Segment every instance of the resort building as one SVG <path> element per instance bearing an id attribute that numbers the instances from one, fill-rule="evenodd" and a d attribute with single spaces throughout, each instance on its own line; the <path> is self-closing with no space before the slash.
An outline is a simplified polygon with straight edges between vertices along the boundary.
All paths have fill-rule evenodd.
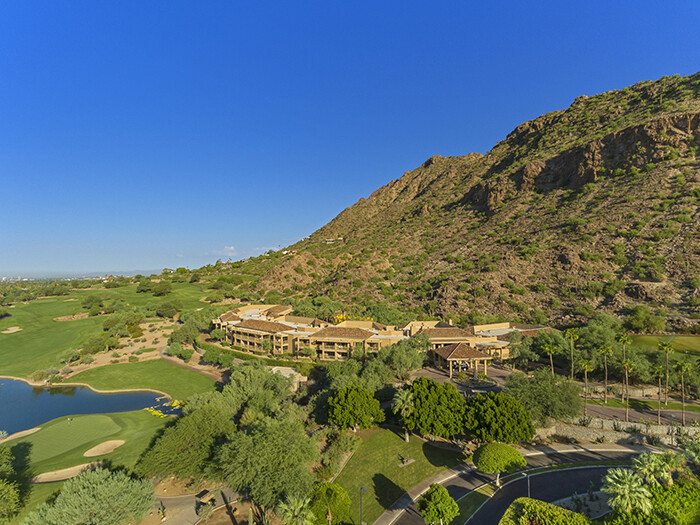
<path id="1" fill-rule="evenodd" d="M 475 366 L 493 359 L 507 359 L 509 340 L 513 333 L 519 332 L 523 335 L 533 335 L 547 327 L 501 323 L 474 326 L 466 329 L 452 326 L 451 322 L 437 321 L 412 321 L 396 328 L 372 321 L 347 320 L 335 325 L 319 319 L 291 315 L 293 307 L 282 305 L 247 305 L 225 313 L 213 321 L 216 327 L 225 331 L 226 338 L 233 346 L 250 352 L 315 356 L 323 360 L 344 360 L 350 358 L 355 350 L 364 354 L 378 353 L 382 348 L 419 335 L 425 335 L 430 342 L 429 351 L 435 362 L 445 366 Z"/>

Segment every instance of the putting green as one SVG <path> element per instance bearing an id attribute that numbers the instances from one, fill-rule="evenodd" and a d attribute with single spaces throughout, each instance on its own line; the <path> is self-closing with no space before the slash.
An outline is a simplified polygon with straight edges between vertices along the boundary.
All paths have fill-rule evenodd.
<path id="1" fill-rule="evenodd" d="M 142 389 L 152 389 L 166 393 L 175 399 L 183 400 L 194 394 L 214 389 L 215 384 L 213 380 L 199 373 L 178 366 L 170 362 L 162 360 L 152 360 L 140 362 L 109 365 L 91 369 L 81 372 L 71 377 L 68 381 L 87 383 L 99 390 Z"/>

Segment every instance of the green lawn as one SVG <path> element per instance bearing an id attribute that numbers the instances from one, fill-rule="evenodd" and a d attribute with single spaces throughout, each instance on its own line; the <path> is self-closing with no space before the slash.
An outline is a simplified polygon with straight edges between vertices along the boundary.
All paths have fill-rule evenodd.
<path id="1" fill-rule="evenodd" d="M 170 362 L 162 360 L 153 360 L 144 362 L 116 364 L 104 366 L 83 371 L 70 378 L 69 382 L 76 382 L 87 383 L 99 390 L 140 389 L 150 389 L 165 392 L 173 398 L 183 400 L 192 395 L 213 389 L 215 384 L 213 380 L 199 373 L 178 366 Z"/>
<path id="2" fill-rule="evenodd" d="M 650 351 L 657 351 L 657 346 L 659 342 L 670 342 L 676 351 L 686 353 L 700 353 L 700 335 L 682 335 L 666 336 L 644 335 L 631 337 L 633 345 L 643 350 Z"/>
<path id="3" fill-rule="evenodd" d="M 149 444 L 154 434 L 164 426 L 168 420 L 154 416 L 145 411 L 137 411 L 122 413 L 83 415 L 58 418 L 42 425 L 39 432 L 8 442 L 14 456 L 16 469 L 25 473 L 26 478 L 41 473 L 61 469 L 99 459 L 106 459 L 116 466 L 133 467 L 141 453 Z M 12 523 L 18 523 L 22 517 L 60 488 L 61 483 L 31 485 L 25 509 Z M 90 458 L 83 457 L 83 453 L 92 447 L 105 441 L 122 439 L 126 443 L 107 455 Z"/>
<path id="4" fill-rule="evenodd" d="M 495 493 L 495 487 L 491 484 L 487 484 L 467 494 L 457 501 L 459 509 L 459 515 L 453 521 L 454 525 L 463 525 L 489 497 Z"/>
<path id="5" fill-rule="evenodd" d="M 0 334 L 0 375 L 28 377 L 36 370 L 59 366 L 61 359 L 82 346 L 89 337 L 100 333 L 105 317 L 94 317 L 73 321 L 59 322 L 52 320 L 56 317 L 85 313 L 80 301 L 87 295 L 99 295 L 107 300 L 120 299 L 132 306 L 156 305 L 176 298 L 183 303 L 183 311 L 194 310 L 204 305 L 198 300 L 206 294 L 200 291 L 200 284 L 173 283 L 171 293 L 164 297 L 155 297 L 151 294 L 136 293 L 136 285 L 131 285 L 120 288 L 91 290 L 76 290 L 65 296 L 54 297 L 33 300 L 25 304 L 19 303 L 7 310 L 11 315 L 0 320 L 0 332 L 10 327 L 19 326 L 23 331 L 10 334 Z"/>
<path id="6" fill-rule="evenodd" d="M 336 480 L 342 486 L 348 491 L 352 502 L 351 509 L 352 522 L 359 525 L 359 499 L 360 487 L 365 487 L 369 490 L 363 494 L 363 522 L 372 523 L 397 499 L 405 492 L 422 481 L 462 461 L 462 455 L 456 452 L 434 447 L 413 436 L 409 443 L 405 443 L 402 432 L 398 434 L 390 430 L 378 428 L 362 433 L 363 441 Z M 400 468 L 400 457 L 409 457 L 416 460 L 411 464 Z"/>
<path id="7" fill-rule="evenodd" d="M 629 405 L 631 409 L 639 409 L 652 410 L 656 411 L 658 407 L 658 401 L 654 400 L 644 400 L 630 399 Z M 616 408 L 625 408 L 625 404 L 618 399 L 609 396 L 607 406 L 601 399 L 589 400 L 589 403 Z M 682 410 L 682 404 L 679 402 L 675 402 L 669 401 L 668 406 L 664 405 L 662 396 L 661 411 L 668 410 Z M 691 412 L 700 412 L 700 406 L 686 403 L 686 411 Z"/>

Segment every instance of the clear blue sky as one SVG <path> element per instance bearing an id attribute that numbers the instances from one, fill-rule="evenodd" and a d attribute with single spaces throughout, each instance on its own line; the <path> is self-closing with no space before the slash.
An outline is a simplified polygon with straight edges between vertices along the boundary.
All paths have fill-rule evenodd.
<path id="1" fill-rule="evenodd" d="M 340 211 L 435 154 L 453 155 L 487 151 L 521 122 L 569 105 L 577 95 L 589 95 L 670 74 L 691 74 L 700 69 L 700 3 L 627 1 L 545 2 L 300 2 L 56 1 L 4 0 L 0 10 L 0 276 L 55 272 L 122 271 L 182 266 L 197 267 L 220 258 L 239 258 L 287 245 L 319 228 Z"/>

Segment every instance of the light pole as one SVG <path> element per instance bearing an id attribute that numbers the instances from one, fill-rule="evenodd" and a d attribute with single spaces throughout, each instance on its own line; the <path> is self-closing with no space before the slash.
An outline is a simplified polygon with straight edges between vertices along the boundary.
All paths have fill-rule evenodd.
<path id="1" fill-rule="evenodd" d="M 523 476 L 527 479 L 527 496 L 529 499 L 531 495 L 530 492 L 530 478 L 526 472 L 524 472 L 520 474 Z"/>
<path id="2" fill-rule="evenodd" d="M 368 490 L 368 488 L 364 487 L 360 487 L 360 525 L 365 525 L 362 518 L 362 496 L 363 492 L 367 492 Z"/>

